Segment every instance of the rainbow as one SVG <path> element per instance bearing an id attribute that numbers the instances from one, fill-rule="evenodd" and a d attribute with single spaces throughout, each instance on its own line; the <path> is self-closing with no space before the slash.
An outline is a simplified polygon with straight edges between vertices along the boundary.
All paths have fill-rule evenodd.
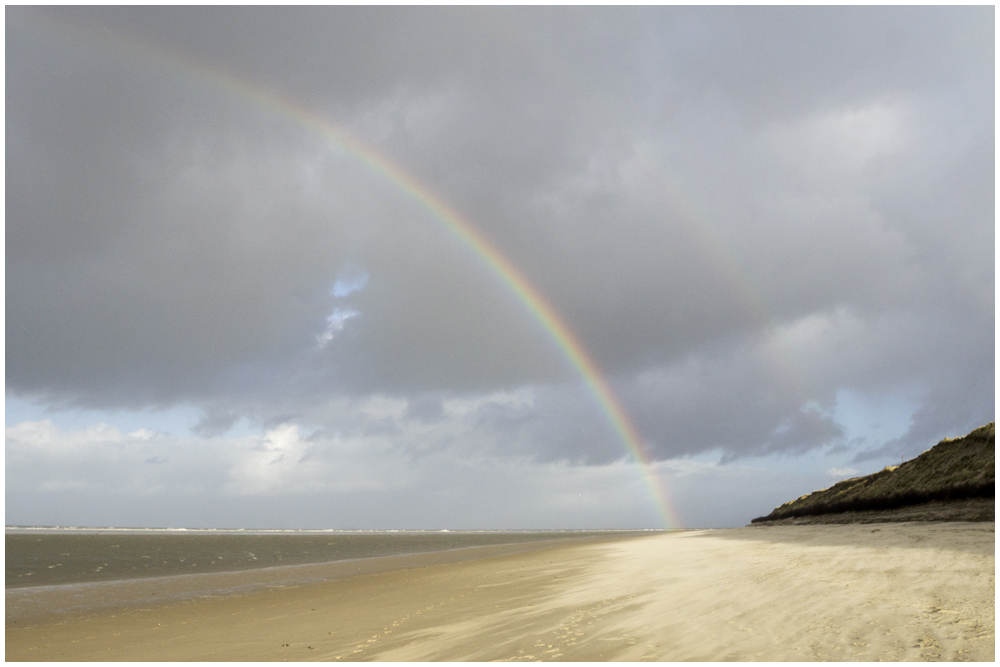
<path id="1" fill-rule="evenodd" d="M 541 325 L 582 379 L 626 450 L 636 461 L 665 527 L 677 528 L 682 525 L 655 470 L 641 436 L 595 361 L 548 300 L 533 286 L 519 269 L 464 216 L 406 171 L 344 129 L 306 108 L 272 91 L 190 58 L 105 31 L 98 33 L 62 23 L 61 28 L 68 29 L 88 43 L 103 42 L 126 51 L 137 60 L 150 62 L 170 73 L 179 73 L 202 81 L 240 97 L 265 110 L 285 118 L 341 148 L 417 202 L 445 225 L 448 230 L 474 252 L 511 291 Z"/>

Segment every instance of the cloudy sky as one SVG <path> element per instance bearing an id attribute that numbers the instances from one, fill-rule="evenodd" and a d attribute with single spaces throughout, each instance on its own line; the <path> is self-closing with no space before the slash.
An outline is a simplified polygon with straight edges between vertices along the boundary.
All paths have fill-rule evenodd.
<path id="1" fill-rule="evenodd" d="M 6 8 L 6 523 L 10 524 L 226 527 L 529 528 L 736 526 L 806 492 L 892 464 L 994 419 L 994 8 L 967 8 L 140 8 Z M 640 466 L 568 353 L 504 276 L 426 203 L 430 195 L 460 215 L 540 293 L 594 362 L 640 437 L 651 465 Z M 666 508 L 654 499 L 652 478 L 666 491 Z M 311 114 L 340 137 L 303 121 Z"/>

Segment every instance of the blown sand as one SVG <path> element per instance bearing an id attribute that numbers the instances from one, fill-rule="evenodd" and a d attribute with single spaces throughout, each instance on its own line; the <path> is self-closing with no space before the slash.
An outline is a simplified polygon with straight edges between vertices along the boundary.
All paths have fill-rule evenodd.
<path id="1" fill-rule="evenodd" d="M 993 660 L 995 648 L 994 523 L 890 523 L 858 525 L 777 526 L 671 533 L 599 543 L 538 545 L 518 553 L 481 552 L 478 559 L 447 562 L 444 554 L 370 564 L 319 583 L 292 585 L 244 594 L 183 600 L 165 604 L 7 618 L 6 660 L 582 660 Z"/>

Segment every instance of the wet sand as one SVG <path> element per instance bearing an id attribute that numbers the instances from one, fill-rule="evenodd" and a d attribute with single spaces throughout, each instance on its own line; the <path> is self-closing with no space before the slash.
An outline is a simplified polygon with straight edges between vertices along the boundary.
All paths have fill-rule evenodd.
<path id="1" fill-rule="evenodd" d="M 167 605 L 7 619 L 6 660 L 734 660 L 994 660 L 995 643 L 994 523 L 896 523 L 857 525 L 775 526 L 664 534 L 599 543 L 535 545 L 532 550 L 454 562 L 439 562 L 443 554 L 425 554 L 426 561 L 363 572 L 320 583 L 295 585 L 239 595 L 178 601 Z"/>
<path id="2" fill-rule="evenodd" d="M 637 531 L 256 531 L 230 530 L 86 529 L 56 529 L 7 527 L 5 531 L 5 589 L 152 578 L 185 574 L 207 574 L 401 555 L 426 553 L 474 547 L 519 544 L 565 539 L 619 537 L 642 534 Z"/>

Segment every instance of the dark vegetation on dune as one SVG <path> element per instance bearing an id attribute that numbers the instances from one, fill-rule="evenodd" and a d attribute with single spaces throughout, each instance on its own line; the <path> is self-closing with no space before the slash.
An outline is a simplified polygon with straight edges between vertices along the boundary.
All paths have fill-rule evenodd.
<path id="1" fill-rule="evenodd" d="M 970 499 L 995 499 L 995 422 L 976 429 L 962 438 L 946 439 L 917 457 L 898 466 L 891 466 L 871 475 L 841 481 L 830 488 L 808 494 L 780 506 L 766 516 L 753 519 L 752 523 L 768 522 L 794 518 L 853 512 L 894 510 L 924 503 L 964 501 Z M 988 520 L 993 520 L 992 511 Z"/>

